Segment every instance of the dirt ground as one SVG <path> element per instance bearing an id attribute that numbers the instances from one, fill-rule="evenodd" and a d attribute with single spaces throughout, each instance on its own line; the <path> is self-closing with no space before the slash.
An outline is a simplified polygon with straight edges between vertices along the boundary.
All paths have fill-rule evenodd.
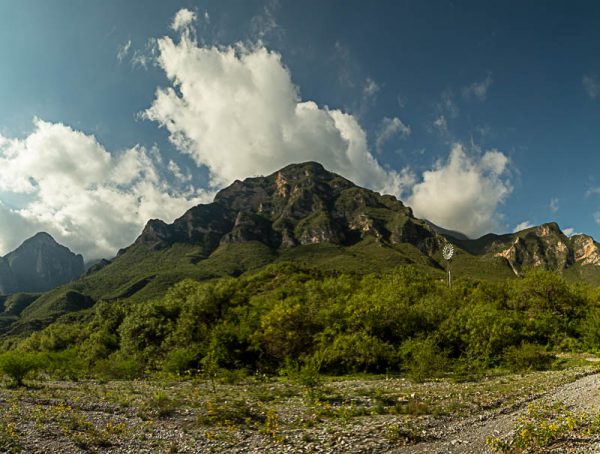
<path id="1" fill-rule="evenodd" d="M 485 440 L 489 435 L 510 441 L 515 433 L 515 421 L 526 412 L 530 403 L 548 404 L 560 402 L 571 411 L 600 412 L 600 363 L 590 362 L 585 365 L 554 371 L 497 376 L 469 382 L 458 382 L 446 379 L 417 384 L 401 377 L 354 377 L 329 380 L 311 387 L 285 379 L 262 377 L 248 377 L 232 382 L 223 381 L 156 379 L 143 381 L 77 382 L 37 381 L 22 389 L 0 388 L 0 452 L 70 453 L 74 452 L 169 453 L 198 453 L 211 452 L 244 453 L 477 453 L 492 452 Z M 585 436 L 558 440 L 546 452 L 600 453 L 600 432 Z"/>

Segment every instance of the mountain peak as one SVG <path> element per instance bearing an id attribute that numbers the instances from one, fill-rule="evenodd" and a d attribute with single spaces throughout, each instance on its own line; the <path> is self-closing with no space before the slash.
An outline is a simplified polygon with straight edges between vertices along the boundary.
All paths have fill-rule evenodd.
<path id="1" fill-rule="evenodd" d="M 82 275 L 84 271 L 83 256 L 72 253 L 68 248 L 57 243 L 51 235 L 45 232 L 39 232 L 32 237 L 24 241 L 19 247 L 0 260 L 0 293 L 31 292 L 44 291 L 68 282 Z"/>
<path id="2" fill-rule="evenodd" d="M 411 211 L 393 196 L 385 195 L 360 187 L 343 177 L 327 170 L 319 163 L 310 161 L 286 166 L 270 175 L 237 180 L 228 187 L 218 192 L 213 203 L 194 207 L 170 225 L 155 220 L 148 223 L 136 243 L 151 244 L 159 248 L 178 242 L 202 245 L 204 253 L 210 255 L 220 244 L 259 241 L 275 250 L 297 246 L 320 243 L 330 243 L 343 246 L 351 245 L 366 237 L 373 237 L 383 245 L 411 242 L 419 248 L 431 250 L 437 243 L 437 235 L 424 222 L 414 218 Z"/>
<path id="3" fill-rule="evenodd" d="M 295 175 L 301 175 L 306 177 L 322 175 L 334 175 L 333 173 L 325 169 L 322 164 L 314 161 L 306 161 L 308 162 L 290 164 L 284 167 L 275 173 L 292 176 Z"/>
<path id="4" fill-rule="evenodd" d="M 59 245 L 56 241 L 49 233 L 45 232 L 39 232 L 34 235 L 28 239 L 23 242 L 23 246 L 26 243 L 44 244 Z"/>
<path id="5" fill-rule="evenodd" d="M 553 234 L 557 234 L 565 236 L 564 235 L 557 222 L 549 222 L 541 225 L 536 228 L 536 234 L 539 236 L 547 236 Z"/>

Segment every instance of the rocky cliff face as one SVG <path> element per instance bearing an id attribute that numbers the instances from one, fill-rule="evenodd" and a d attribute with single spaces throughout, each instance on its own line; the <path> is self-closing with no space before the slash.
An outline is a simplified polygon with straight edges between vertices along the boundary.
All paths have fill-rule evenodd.
<path id="1" fill-rule="evenodd" d="M 136 243 L 160 249 L 177 242 L 199 244 L 207 256 L 221 244 L 260 241 L 274 249 L 286 248 L 326 242 L 341 245 L 351 245 L 368 236 L 374 237 L 380 244 L 411 243 L 426 253 L 436 252 L 442 239 L 424 222 L 413 217 L 412 211 L 392 196 L 385 196 L 357 186 L 343 177 L 327 171 L 319 163 L 310 162 L 288 166 L 269 176 L 237 181 L 217 194 L 213 203 L 194 207 L 170 225 L 158 220 L 150 220 Z"/>
<path id="2" fill-rule="evenodd" d="M 579 234 L 581 235 L 574 235 L 571 239 L 573 247 L 575 261 L 584 265 L 589 265 L 600 266 L 600 245 L 593 240 L 593 238 L 587 235 Z"/>
<path id="3" fill-rule="evenodd" d="M 508 235 L 487 235 L 478 240 L 484 246 L 479 245 L 480 253 L 487 253 L 505 259 L 516 275 L 520 275 L 523 271 L 533 268 L 541 268 L 560 272 L 576 264 L 600 266 L 600 252 L 599 245 L 588 235 L 576 235 L 570 238 L 564 234 L 556 223 L 548 223 Z"/>
<path id="4" fill-rule="evenodd" d="M 0 259 L 0 294 L 7 294 L 19 292 L 39 292 L 48 290 L 71 281 L 81 276 L 84 271 L 84 264 L 82 255 L 76 255 L 67 248 L 58 244 L 48 233 L 39 233 L 25 241 L 19 248 Z"/>

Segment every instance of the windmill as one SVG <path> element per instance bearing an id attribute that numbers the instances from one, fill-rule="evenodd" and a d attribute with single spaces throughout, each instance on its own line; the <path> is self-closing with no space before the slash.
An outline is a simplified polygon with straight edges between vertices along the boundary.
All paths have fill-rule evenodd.
<path id="1" fill-rule="evenodd" d="M 444 247 L 442 251 L 442 255 L 444 259 L 445 259 L 447 263 L 448 277 L 448 284 L 449 288 L 451 288 L 452 282 L 450 265 L 450 261 L 452 258 L 454 254 L 454 248 L 452 244 L 448 243 L 444 246 Z"/>

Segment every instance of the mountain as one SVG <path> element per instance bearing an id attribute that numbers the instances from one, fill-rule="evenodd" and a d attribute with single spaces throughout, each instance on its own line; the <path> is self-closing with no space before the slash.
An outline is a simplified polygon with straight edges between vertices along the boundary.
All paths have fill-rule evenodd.
<path id="1" fill-rule="evenodd" d="M 27 240 L 14 251 L 0 259 L 0 294 L 10 294 L 20 292 L 41 292 L 49 290 L 69 282 L 81 276 L 84 270 L 83 257 L 73 253 L 67 248 L 59 244 L 47 233 L 39 233 Z"/>
<path id="2" fill-rule="evenodd" d="M 155 249 L 162 249 L 177 243 L 198 244 L 201 248 L 203 256 L 208 257 L 221 245 L 258 241 L 273 250 L 324 243 L 342 246 L 352 246 L 369 236 L 382 246 L 404 243 L 411 243 L 424 253 L 433 252 L 437 246 L 436 234 L 422 221 L 413 217 L 411 209 L 406 207 L 393 196 L 384 196 L 357 186 L 345 178 L 327 171 L 318 163 L 310 162 L 302 165 L 291 165 L 268 177 L 250 178 L 243 181 L 237 181 L 217 194 L 213 203 L 194 207 L 170 225 L 158 220 L 150 220 L 135 244 L 149 246 Z"/>
<path id="3" fill-rule="evenodd" d="M 427 220 L 424 220 L 430 227 L 433 230 L 437 233 L 449 238 L 461 240 L 469 240 L 469 238 L 464 234 L 460 232 L 446 229 L 439 226 Z"/>
<path id="4" fill-rule="evenodd" d="M 464 249 L 468 253 L 478 256 L 492 255 L 504 259 L 516 276 L 520 275 L 528 269 L 539 268 L 558 272 L 596 282 L 600 279 L 600 245 L 591 236 L 580 234 L 569 237 L 562 232 L 557 223 L 551 222 L 510 234 L 500 235 L 488 234 L 476 240 L 468 240 L 452 238 L 452 242 Z"/>
<path id="5" fill-rule="evenodd" d="M 459 233 L 446 230 L 414 217 L 412 210 L 394 197 L 363 188 L 313 162 L 288 165 L 271 175 L 237 181 L 219 192 L 212 203 L 194 206 L 171 224 L 155 219 L 150 220 L 134 243 L 119 252 L 115 258 L 97 263 L 80 279 L 39 296 L 4 301 L 4 316 L 0 305 L 0 332 L 13 334 L 26 333 L 45 325 L 62 315 L 87 309 L 100 300 L 111 301 L 122 299 L 145 301 L 162 295 L 169 287 L 185 278 L 200 280 L 239 275 L 272 263 L 287 262 L 303 262 L 323 269 L 362 273 L 381 272 L 400 265 L 412 264 L 443 280 L 448 265 L 441 255 L 441 248 L 448 242 L 454 243 L 456 252 L 450 265 L 455 278 L 463 277 L 500 280 L 516 278 L 532 267 L 558 271 L 568 278 L 600 283 L 600 246 L 589 236 L 579 235 L 568 238 L 554 222 L 508 235 L 491 234 L 472 240 Z"/>

